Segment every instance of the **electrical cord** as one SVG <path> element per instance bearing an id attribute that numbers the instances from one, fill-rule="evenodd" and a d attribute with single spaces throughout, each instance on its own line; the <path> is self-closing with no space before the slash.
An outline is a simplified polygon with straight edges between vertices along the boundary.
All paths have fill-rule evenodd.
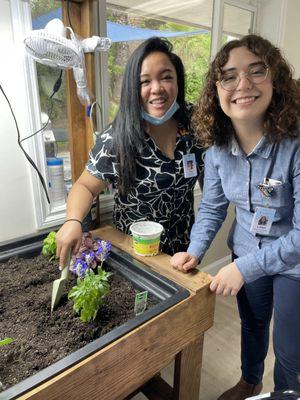
<path id="1" fill-rule="evenodd" d="M 26 158 L 37 173 L 45 193 L 48 202 L 50 205 L 50 199 L 48 193 L 46 184 L 44 178 L 40 172 L 38 168 L 32 159 L 23 147 L 22 142 L 32 137 L 46 128 L 50 120 L 50 116 L 49 114 L 48 120 L 44 126 L 42 128 L 25 138 L 21 139 L 21 137 L 16 117 L 13 110 L 10 102 L 1 84 L 0 85 L 0 89 L 7 102 L 14 120 L 17 132 L 17 141 L 19 146 L 24 154 Z M 62 79 L 62 70 L 59 77 L 57 80 L 54 85 L 53 92 L 50 97 L 51 103 L 51 109 L 50 113 L 52 113 L 53 106 L 53 102 L 52 98 L 54 95 L 59 89 L 61 85 Z"/>
<path id="2" fill-rule="evenodd" d="M 47 198 L 48 203 L 50 204 L 50 201 L 45 182 L 43 177 L 34 162 L 25 150 L 22 145 L 20 138 L 20 133 L 17 121 L 10 102 L 3 89 L 1 83 L 0 85 L 0 89 L 2 92 L 9 106 L 12 115 L 14 120 L 17 131 L 17 138 L 18 144 L 24 154 L 26 158 L 32 166 L 36 171 L 38 175 L 42 185 Z"/>
<path id="3" fill-rule="evenodd" d="M 52 99 L 52 98 L 57 91 L 58 93 L 58 89 L 59 90 L 62 83 L 62 77 L 63 69 L 62 71 L 61 69 L 60 74 L 54 85 L 52 94 L 50 95 L 50 99 Z"/>
<path id="4" fill-rule="evenodd" d="M 55 93 L 59 90 L 62 83 L 62 77 L 63 69 L 62 71 L 61 69 L 60 74 L 54 85 L 52 94 L 49 96 L 50 102 L 50 107 L 48 110 L 48 118 L 45 124 L 38 130 L 32 134 L 22 139 L 21 138 L 21 143 L 32 137 L 41 132 L 46 128 L 50 121 L 52 115 L 53 107 L 53 97 Z"/>

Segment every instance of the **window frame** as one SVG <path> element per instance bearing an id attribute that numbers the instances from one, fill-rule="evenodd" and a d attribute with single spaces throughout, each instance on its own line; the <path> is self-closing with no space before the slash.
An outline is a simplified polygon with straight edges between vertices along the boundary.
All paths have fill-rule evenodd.
<path id="1" fill-rule="evenodd" d="M 251 33 L 254 33 L 256 29 L 258 9 L 258 1 L 256 1 L 256 5 L 251 4 L 243 1 L 231 0 L 214 0 L 211 37 L 211 62 L 221 47 L 222 43 L 223 26 L 224 16 L 224 8 L 225 4 L 233 6 L 253 13 L 253 17 L 251 23 Z"/>

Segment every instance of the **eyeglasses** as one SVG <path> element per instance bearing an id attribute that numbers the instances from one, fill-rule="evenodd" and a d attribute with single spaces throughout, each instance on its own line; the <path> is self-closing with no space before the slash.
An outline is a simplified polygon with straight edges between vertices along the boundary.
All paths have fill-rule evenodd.
<path id="1" fill-rule="evenodd" d="M 252 84 L 259 84 L 265 81 L 268 75 L 269 69 L 265 64 L 254 65 L 249 67 L 247 72 L 238 73 L 235 71 L 228 71 L 221 75 L 219 82 L 223 89 L 227 91 L 234 91 L 238 86 L 242 76 L 246 76 Z"/>

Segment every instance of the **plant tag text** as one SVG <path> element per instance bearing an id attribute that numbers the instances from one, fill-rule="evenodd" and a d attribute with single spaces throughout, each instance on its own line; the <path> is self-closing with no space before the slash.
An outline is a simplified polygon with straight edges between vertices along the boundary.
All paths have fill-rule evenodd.
<path id="1" fill-rule="evenodd" d="M 136 294 L 135 299 L 134 312 L 136 316 L 141 314 L 145 311 L 147 304 L 148 291 L 144 291 Z"/>

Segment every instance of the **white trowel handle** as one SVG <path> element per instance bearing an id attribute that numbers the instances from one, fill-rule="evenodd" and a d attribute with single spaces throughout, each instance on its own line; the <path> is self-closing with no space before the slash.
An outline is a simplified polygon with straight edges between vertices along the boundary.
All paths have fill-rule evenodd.
<path id="1" fill-rule="evenodd" d="M 66 279 L 68 277 L 70 265 L 71 259 L 71 251 L 69 251 L 66 262 L 65 266 L 62 270 L 61 274 L 61 278 Z"/>

